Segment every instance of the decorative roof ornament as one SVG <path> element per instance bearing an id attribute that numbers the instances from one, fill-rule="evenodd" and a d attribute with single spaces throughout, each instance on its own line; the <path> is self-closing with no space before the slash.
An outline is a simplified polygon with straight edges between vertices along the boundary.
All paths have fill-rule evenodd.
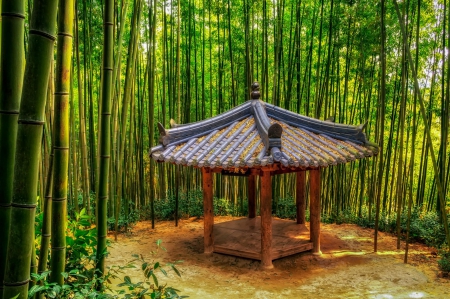
<path id="1" fill-rule="evenodd" d="M 254 100 L 259 100 L 261 95 L 260 92 L 260 86 L 258 82 L 256 81 L 252 83 L 251 88 L 252 88 L 251 95 L 251 99 Z"/>

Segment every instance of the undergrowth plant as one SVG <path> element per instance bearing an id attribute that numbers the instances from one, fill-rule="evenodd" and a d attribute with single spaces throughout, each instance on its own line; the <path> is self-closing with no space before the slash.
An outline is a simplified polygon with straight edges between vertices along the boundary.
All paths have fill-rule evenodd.
<path id="1" fill-rule="evenodd" d="M 445 272 L 446 273 L 450 273 L 450 249 L 448 248 L 447 248 L 439 251 L 439 254 L 440 258 L 438 261 L 438 265 L 441 271 Z"/>
<path id="2" fill-rule="evenodd" d="M 41 298 L 73 298 L 77 299 L 92 298 L 131 298 L 142 299 L 147 298 L 156 299 L 171 298 L 175 299 L 187 297 L 178 295 L 178 290 L 170 286 L 159 284 L 158 275 L 162 274 L 166 277 L 168 268 L 180 277 L 180 273 L 175 265 L 180 262 L 165 264 L 156 261 L 146 261 L 142 255 L 133 255 L 134 260 L 125 266 L 108 266 L 106 273 L 102 276 L 95 267 L 96 261 L 96 228 L 91 225 L 91 218 L 83 209 L 79 214 L 75 213 L 75 218 L 68 221 L 67 235 L 66 270 L 63 274 L 65 281 L 63 286 L 48 281 L 50 270 L 37 274 L 31 274 L 32 278 L 36 283 L 29 291 L 29 299 L 39 294 Z M 143 279 L 137 282 L 132 282 L 130 277 L 124 274 L 130 269 L 137 268 L 136 263 L 140 264 Z M 159 250 L 166 250 L 158 239 L 155 251 L 150 252 L 151 256 L 156 256 Z M 112 279 L 121 281 L 116 288 L 112 286 Z M 108 255 L 107 251 L 102 254 Z M 38 221 L 42 218 L 36 217 Z"/>
<path id="3" fill-rule="evenodd" d="M 148 296 L 153 299 L 172 298 L 187 298 L 187 296 L 180 296 L 177 294 L 178 290 L 165 284 L 161 285 L 157 277 L 157 271 L 168 277 L 166 268 L 170 268 L 172 270 L 181 278 L 181 274 L 174 264 L 180 263 L 181 261 L 174 263 L 169 263 L 163 266 L 160 262 L 149 262 L 141 255 L 132 255 L 136 259 L 128 267 L 134 267 L 134 263 L 140 263 L 140 269 L 142 270 L 144 279 L 134 284 L 129 276 L 125 276 L 122 283 L 117 286 L 121 287 L 125 287 L 129 290 L 128 294 L 125 290 L 119 290 L 118 293 L 124 297 L 122 298 L 144 298 L 144 296 Z M 157 250 L 161 249 L 165 251 L 166 250 L 161 244 L 161 240 L 156 241 Z M 154 251 L 151 255 L 156 255 L 158 251 Z"/>
<path id="4" fill-rule="evenodd" d="M 187 192 L 179 192 L 179 199 L 178 218 L 200 217 L 203 216 L 203 195 L 202 190 L 198 189 Z M 226 199 L 214 198 L 213 205 L 214 203 L 214 215 L 219 216 L 241 216 L 246 215 L 248 209 L 246 204 L 242 205 L 236 204 Z M 162 220 L 173 220 L 175 217 L 175 203 L 176 201 L 174 192 L 169 192 L 165 198 L 156 199 L 154 206 L 156 218 Z M 146 205 L 141 209 L 140 218 L 143 220 L 147 220 L 151 218 L 151 212 L 150 205 Z"/>
<path id="5" fill-rule="evenodd" d="M 128 202 L 128 208 L 127 210 L 123 204 L 118 219 L 118 227 L 119 231 L 123 231 L 126 232 L 132 228 L 140 218 L 140 212 L 138 212 L 135 208 L 135 207 L 134 203 L 130 202 Z M 114 216 L 107 218 L 108 230 L 111 231 L 115 230 L 115 218 Z"/>

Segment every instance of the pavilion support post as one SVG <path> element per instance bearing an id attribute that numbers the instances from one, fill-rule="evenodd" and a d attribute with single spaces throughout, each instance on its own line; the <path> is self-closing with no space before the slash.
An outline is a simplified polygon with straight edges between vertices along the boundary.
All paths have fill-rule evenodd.
<path id="1" fill-rule="evenodd" d="M 251 175 L 249 176 L 248 177 L 248 208 L 249 218 L 255 218 L 256 216 L 256 207 L 255 184 L 255 175 Z"/>
<path id="2" fill-rule="evenodd" d="M 312 248 L 313 255 L 321 255 L 322 253 L 320 250 L 320 215 L 321 211 L 320 200 L 320 168 L 316 169 L 310 170 L 310 238 L 313 244 L 313 250 Z"/>
<path id="3" fill-rule="evenodd" d="M 301 171 L 296 173 L 296 208 L 297 224 L 305 224 L 305 211 L 306 207 L 305 186 L 305 171 Z"/>
<path id="4" fill-rule="evenodd" d="M 213 230 L 214 221 L 213 206 L 213 174 L 210 168 L 202 168 L 202 175 L 203 197 L 204 219 L 204 253 L 212 253 L 214 249 Z"/>
<path id="5" fill-rule="evenodd" d="M 261 201 L 260 205 L 261 223 L 261 264 L 262 268 L 267 269 L 271 269 L 273 268 L 271 252 L 272 242 L 272 191 L 271 176 L 270 171 L 264 171 L 264 169 L 261 173 Z"/>

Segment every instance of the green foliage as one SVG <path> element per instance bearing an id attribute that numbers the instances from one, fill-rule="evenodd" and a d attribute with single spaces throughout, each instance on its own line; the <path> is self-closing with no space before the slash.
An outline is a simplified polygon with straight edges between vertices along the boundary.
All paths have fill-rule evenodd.
<path id="1" fill-rule="evenodd" d="M 197 190 L 192 190 L 186 193 L 181 191 L 179 194 L 179 211 L 178 218 L 189 217 L 199 217 L 203 216 L 203 194 L 201 189 L 195 189 Z M 165 199 L 156 199 L 154 204 L 155 214 L 155 218 L 163 220 L 172 220 L 175 216 L 175 196 L 174 192 L 169 192 Z M 223 198 L 214 198 L 214 214 L 218 216 L 228 216 L 226 215 L 238 216 L 245 215 L 248 209 L 246 204 L 241 206 Z M 141 214 L 140 212 L 141 219 L 151 219 L 151 213 L 150 204 L 141 209 Z"/>
<path id="2" fill-rule="evenodd" d="M 440 248 L 445 242 L 445 232 L 443 227 L 436 212 L 421 212 L 417 206 L 411 213 L 410 224 L 410 232 L 409 234 L 410 240 L 425 243 L 426 245 Z M 374 215 L 372 215 L 372 219 L 369 220 L 368 210 L 364 208 L 360 217 L 351 210 L 339 211 L 341 212 L 328 215 L 324 215 L 321 220 L 326 223 L 335 223 L 339 224 L 346 223 L 353 223 L 365 227 L 374 228 Z M 379 226 L 379 230 L 390 233 L 396 233 L 396 213 L 389 214 L 383 213 L 380 215 Z M 407 212 L 406 210 L 402 212 L 400 219 L 401 233 L 406 237 L 407 225 Z"/>
<path id="3" fill-rule="evenodd" d="M 134 208 L 134 204 L 131 202 L 129 202 L 129 208 L 127 209 L 126 210 L 124 205 L 122 205 L 118 220 L 118 227 L 119 231 L 124 231 L 129 229 L 138 221 L 140 217 L 140 213 Z M 107 222 L 108 226 L 108 230 L 112 231 L 115 230 L 115 217 L 113 216 L 108 218 Z"/>
<path id="4" fill-rule="evenodd" d="M 450 250 L 448 249 L 444 249 L 446 250 L 441 250 L 439 253 L 440 259 L 438 260 L 438 264 L 441 271 L 448 273 L 450 272 Z"/>
<path id="5" fill-rule="evenodd" d="M 226 199 L 222 198 L 214 198 L 213 204 L 214 208 L 214 215 L 221 216 L 229 216 L 227 215 L 236 216 L 240 216 L 243 214 L 239 212 L 240 208 L 240 207 L 232 202 Z"/>
<path id="6" fill-rule="evenodd" d="M 96 206 L 96 195 L 94 192 L 90 192 L 89 195 L 89 200 L 90 204 L 89 208 L 89 212 L 90 216 L 95 214 Z M 74 217 L 76 213 L 75 204 L 75 199 L 72 201 L 68 201 L 68 214 Z M 80 207 L 84 207 L 84 197 L 83 192 L 79 191 L 76 202 L 80 210 Z"/>
<path id="7" fill-rule="evenodd" d="M 86 214 L 85 209 L 82 209 L 79 214 L 75 213 L 75 219 L 68 219 L 68 227 L 66 233 L 66 271 L 70 273 L 73 271 L 77 271 L 84 274 L 87 278 L 93 279 L 96 274 L 92 267 L 95 263 L 97 239 L 96 240 L 97 232 L 96 227 L 91 227 L 92 217 Z"/>
<path id="8" fill-rule="evenodd" d="M 77 299 L 92 298 L 104 299 L 127 298 L 144 298 L 145 295 L 155 299 L 170 298 L 186 298 L 186 296 L 178 296 L 179 290 L 169 286 L 159 284 L 158 280 L 157 273 L 161 273 L 167 277 L 167 269 L 171 269 L 176 274 L 181 277 L 180 271 L 175 266 L 182 261 L 163 265 L 159 262 L 147 262 L 142 256 L 136 255 L 132 255 L 135 259 L 126 266 L 111 266 L 105 275 L 101 276 L 98 269 L 97 270 L 91 262 L 95 259 L 95 249 L 96 243 L 85 242 L 91 238 L 84 238 L 90 234 L 90 229 L 80 231 L 88 233 L 79 233 L 80 229 L 76 228 L 77 233 L 74 239 L 74 243 L 81 246 L 73 246 L 70 256 L 74 257 L 68 263 L 66 269 L 73 268 L 63 274 L 65 282 L 63 286 L 48 281 L 49 271 L 44 272 L 40 274 L 32 274 L 32 278 L 38 283 L 29 290 L 28 298 L 32 298 L 36 293 L 42 293 L 47 298 L 73 298 Z M 117 279 L 120 274 L 124 274 L 126 269 L 135 268 L 134 262 L 140 262 L 143 275 L 143 281 L 132 283 L 130 276 L 124 276 L 121 283 L 116 286 L 120 287 L 126 287 L 126 289 L 114 289 L 110 287 L 111 279 Z M 156 241 L 157 249 L 161 249 L 166 250 L 161 245 L 161 240 Z M 74 267 L 75 260 L 80 263 L 78 267 Z M 156 255 L 157 251 L 152 251 L 152 255 Z"/>
<path id="9" fill-rule="evenodd" d="M 203 215 L 203 196 L 201 190 L 194 190 L 187 193 L 181 192 L 179 194 L 179 217 L 188 217 L 199 216 Z M 164 199 L 155 199 L 155 217 L 159 219 L 169 220 L 175 218 L 175 193 L 170 191 Z M 150 204 L 143 209 L 141 214 L 141 218 L 146 219 L 150 219 L 151 215 Z"/>
<path id="10" fill-rule="evenodd" d="M 157 272 L 167 276 L 166 268 L 170 269 L 180 277 L 180 273 L 176 266 L 179 262 L 163 265 L 159 262 L 146 262 L 142 255 L 133 255 L 134 260 L 126 266 L 111 266 L 103 277 L 95 267 L 96 261 L 97 232 L 96 228 L 91 226 L 91 217 L 83 210 L 73 219 L 69 219 L 66 240 L 67 244 L 66 259 L 66 270 L 63 274 L 65 281 L 63 286 L 48 281 L 50 270 L 39 274 L 31 274 L 36 283 L 29 291 L 29 299 L 38 293 L 43 293 L 46 298 L 74 298 L 78 299 L 91 298 L 105 299 L 110 298 L 142 298 L 146 295 L 156 299 L 163 298 L 185 298 L 177 294 L 178 290 L 172 287 L 158 284 Z M 126 269 L 135 268 L 135 262 L 140 262 L 143 273 L 143 281 L 132 283 L 130 278 L 126 275 L 117 287 L 127 287 L 128 291 L 122 289 L 116 290 L 111 287 L 111 279 L 116 279 L 124 273 Z M 161 244 L 161 239 L 156 242 L 157 250 L 150 252 L 153 256 L 157 254 L 159 250 L 166 250 Z M 42 217 L 36 216 L 38 228 L 42 221 Z M 103 254 L 108 255 L 106 250 Z M 108 241 L 107 246 L 111 245 Z"/>
<path id="11" fill-rule="evenodd" d="M 439 217 L 436 212 L 432 212 L 426 213 L 421 214 L 416 208 L 411 216 L 410 237 L 415 240 L 423 242 L 429 246 L 440 247 L 445 243 L 445 233 L 443 225 L 439 222 Z M 406 224 L 406 215 L 402 214 L 402 223 L 405 222 Z M 403 224 L 402 227 L 403 230 Z"/>
<path id="12" fill-rule="evenodd" d="M 274 215 L 280 218 L 293 219 L 297 218 L 296 217 L 296 203 L 295 199 L 292 195 L 289 195 L 285 198 L 280 198 L 276 201 L 275 206 Z"/>
<path id="13" fill-rule="evenodd" d="M 153 299 L 172 298 L 187 298 L 187 296 L 180 296 L 176 293 L 180 291 L 170 286 L 160 284 L 156 274 L 158 272 L 167 277 L 167 272 L 166 268 L 170 268 L 172 270 L 180 277 L 181 277 L 180 271 L 176 268 L 176 264 L 180 262 L 166 264 L 164 267 L 160 262 L 149 262 L 144 259 L 142 255 L 132 255 L 136 259 L 131 263 L 138 262 L 142 265 L 140 268 L 142 271 L 145 279 L 141 282 L 133 283 L 129 276 L 125 276 L 122 283 L 117 286 L 122 287 L 126 287 L 130 293 L 126 293 L 123 289 L 117 292 L 124 297 L 118 297 L 121 298 L 144 298 L 144 296 L 149 296 Z M 161 249 L 165 250 L 165 248 L 161 246 L 161 240 L 157 240 L 157 249 Z M 152 252 L 153 256 L 157 252 Z"/>

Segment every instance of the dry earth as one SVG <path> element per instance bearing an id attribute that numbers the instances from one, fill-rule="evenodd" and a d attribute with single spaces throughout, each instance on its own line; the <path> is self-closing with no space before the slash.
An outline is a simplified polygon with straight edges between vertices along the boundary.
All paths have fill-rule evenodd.
<path id="1" fill-rule="evenodd" d="M 265 271 L 260 270 L 258 261 L 217 254 L 203 255 L 203 219 L 180 220 L 179 226 L 175 227 L 173 222 L 156 222 L 156 228 L 152 231 L 150 222 L 140 222 L 127 234 L 119 235 L 117 242 L 113 242 L 108 261 L 109 265 L 125 265 L 132 260 L 132 254 L 141 254 L 149 261 L 169 262 L 183 260 L 178 267 L 181 273 L 181 279 L 171 271 L 167 280 L 169 285 L 181 290 L 181 295 L 187 295 L 191 298 L 217 299 L 236 298 L 272 298 L 327 298 L 450 298 L 450 280 L 446 278 L 439 278 L 435 250 L 420 244 L 410 244 L 409 264 L 403 264 L 404 250 L 396 250 L 396 239 L 388 234 L 380 233 L 378 254 L 373 252 L 373 230 L 351 225 L 322 224 L 321 244 L 323 255 L 316 257 L 307 252 L 274 261 L 274 269 Z M 150 253 L 156 248 L 155 243 L 160 238 L 168 252 L 161 251 L 155 256 Z M 135 281 L 142 281 L 142 274 L 136 269 L 129 269 L 127 274 Z M 230 217 L 215 217 L 215 223 L 237 219 Z"/>

